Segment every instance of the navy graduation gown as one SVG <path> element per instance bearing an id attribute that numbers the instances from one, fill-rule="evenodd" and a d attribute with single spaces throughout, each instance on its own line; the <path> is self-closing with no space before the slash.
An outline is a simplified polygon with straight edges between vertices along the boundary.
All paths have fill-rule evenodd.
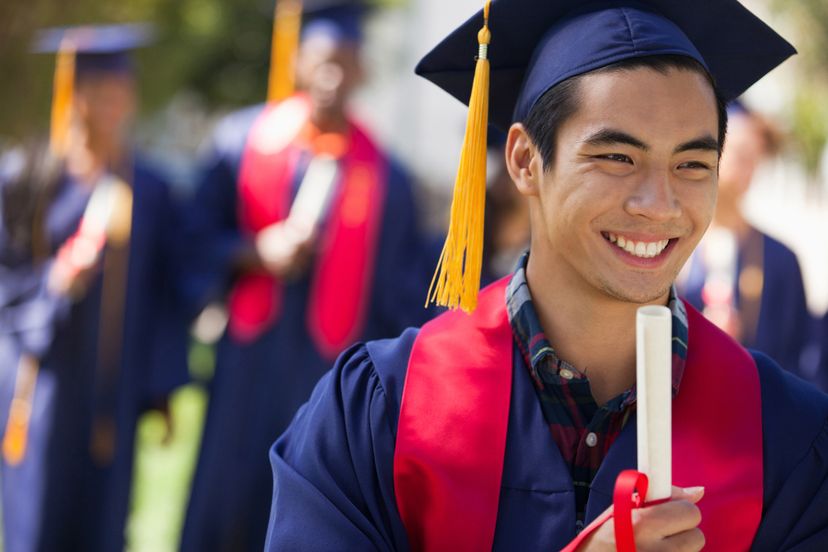
<path id="1" fill-rule="evenodd" d="M 762 234 L 763 256 L 762 264 L 764 278 L 760 301 L 759 318 L 756 322 L 756 332 L 752 341 L 743 341 L 742 345 L 765 353 L 775 360 L 784 368 L 813 382 L 813 367 L 803 367 L 800 363 L 800 357 L 809 340 L 811 323 L 800 267 L 795 254 L 787 247 L 769 236 Z M 681 292 L 682 296 L 701 312 L 704 308 L 702 292 L 706 276 L 706 270 L 699 255 L 694 255 L 691 260 L 690 272 Z M 739 255 L 736 271 L 741 271 L 744 259 Z"/>
<path id="2" fill-rule="evenodd" d="M 47 292 L 45 282 L 52 260 L 34 266 L 27 252 L 14 251 L 0 230 L 0 312 L 0 428 L 5 428 L 21 352 L 41 358 L 29 429 L 29 446 L 23 462 L 15 467 L 2 463 L 2 484 L 4 541 L 9 550 L 25 552 L 39 550 L 123 550 L 133 463 L 135 426 L 142 411 L 186 380 L 186 326 L 179 318 L 168 281 L 170 257 L 168 248 L 173 230 L 172 206 L 166 184 L 138 159 L 133 178 L 133 222 L 129 256 L 122 348 L 116 383 L 102 396 L 96 394 L 98 332 L 100 324 L 101 276 L 95 277 L 84 297 L 75 303 Z M 48 209 L 45 225 L 52 254 L 76 231 L 91 191 L 64 176 Z M 111 405 L 116 431 L 114 459 L 108 465 L 100 466 L 90 457 L 90 435 L 95 406 L 102 403 Z"/>
<path id="3" fill-rule="evenodd" d="M 274 495 L 266 550 L 409 550 L 406 534 L 398 513 L 394 494 L 393 463 L 396 428 L 408 357 L 418 330 L 409 330 L 397 339 L 359 345 L 346 352 L 320 382 L 308 403 L 300 410 L 291 426 L 270 450 L 274 476 Z M 764 426 L 764 512 L 752 549 L 759 551 L 828 549 L 828 397 L 787 373 L 762 354 L 754 353 L 760 375 Z M 550 434 L 521 355 L 516 353 L 505 460 L 493 550 L 560 550 L 575 536 L 575 499 L 570 475 Z M 613 446 L 593 482 L 587 507 L 588 523 L 610 505 L 615 478 L 621 470 L 636 467 L 635 422 L 630 420 Z"/>
<path id="4" fill-rule="evenodd" d="M 318 351 L 307 329 L 306 314 L 311 288 L 310 278 L 306 276 L 296 282 L 285 284 L 280 319 L 252 343 L 242 344 L 227 333 L 218 343 L 215 375 L 210 385 L 210 401 L 181 544 L 184 551 L 225 550 L 261 550 L 265 538 L 269 506 L 272 495 L 272 476 L 265 456 L 274 438 L 284 431 L 299 406 L 306 401 L 317 381 L 331 365 Z M 210 300 L 223 298 L 234 279 L 232 258 L 249 238 L 240 233 L 238 219 L 237 180 L 247 135 L 263 107 L 257 106 L 231 115 L 217 126 L 199 189 L 186 213 L 192 270 L 188 288 L 194 311 Z M 394 336 L 408 326 L 422 323 L 430 314 L 423 308 L 428 284 L 437 253 L 420 235 L 411 185 L 400 167 L 391 161 L 369 302 L 362 339 Z"/>

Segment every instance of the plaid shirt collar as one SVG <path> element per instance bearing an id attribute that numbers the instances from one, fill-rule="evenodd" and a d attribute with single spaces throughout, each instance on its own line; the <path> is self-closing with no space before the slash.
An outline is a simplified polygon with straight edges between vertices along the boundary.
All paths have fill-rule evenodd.
<path id="1" fill-rule="evenodd" d="M 526 270 L 529 254 L 527 251 L 522 257 L 507 288 L 507 310 L 515 340 L 523 355 L 534 381 L 540 386 L 541 378 L 540 371 L 542 366 L 557 366 L 558 375 L 566 369 L 567 379 L 586 379 L 585 375 L 575 367 L 558 357 L 553 347 L 546 337 L 540 323 L 526 279 Z M 686 311 L 683 301 L 678 297 L 675 286 L 671 286 L 668 305 L 672 313 L 672 375 L 673 397 L 678 392 L 686 361 L 688 328 Z M 622 394 L 620 406 L 626 406 L 635 402 L 636 395 L 634 386 Z"/>

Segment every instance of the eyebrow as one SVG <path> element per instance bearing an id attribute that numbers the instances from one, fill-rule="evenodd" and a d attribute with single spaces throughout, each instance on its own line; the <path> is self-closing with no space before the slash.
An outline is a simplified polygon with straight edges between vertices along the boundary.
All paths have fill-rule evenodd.
<path id="1" fill-rule="evenodd" d="M 709 135 L 704 136 L 684 143 L 675 148 L 673 153 L 679 153 L 696 150 L 719 152 L 719 144 L 718 140 Z"/>
<path id="2" fill-rule="evenodd" d="M 625 132 L 618 130 L 609 128 L 605 128 L 594 133 L 583 141 L 584 144 L 594 146 L 604 146 L 616 144 L 626 144 L 646 152 L 651 149 L 649 145 L 637 138 Z M 690 151 L 700 150 L 705 151 L 719 151 L 719 141 L 709 135 L 703 136 L 678 145 L 673 151 L 674 154 Z"/>
<path id="3" fill-rule="evenodd" d="M 591 135 L 583 141 L 584 144 L 594 146 L 603 146 L 617 144 L 626 144 L 635 147 L 644 151 L 648 151 L 650 146 L 638 139 L 622 131 L 608 128 L 604 128 Z"/>

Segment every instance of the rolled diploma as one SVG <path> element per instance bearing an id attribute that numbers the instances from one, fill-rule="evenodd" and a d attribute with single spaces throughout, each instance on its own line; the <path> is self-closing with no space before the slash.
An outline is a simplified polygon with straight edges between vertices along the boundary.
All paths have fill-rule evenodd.
<path id="1" fill-rule="evenodd" d="M 672 439 L 672 418 L 671 414 L 672 388 L 672 356 L 671 352 L 672 330 L 672 315 L 670 310 L 663 306 L 645 306 L 638 309 L 636 318 L 637 362 L 637 448 L 638 470 L 648 476 L 649 484 L 646 501 L 663 499 L 671 497 L 672 465 L 671 443 Z"/>
<path id="2" fill-rule="evenodd" d="M 290 209 L 289 218 L 301 222 L 310 229 L 315 229 L 324 218 L 333 197 L 338 170 L 338 162 L 335 158 L 325 155 L 318 155 L 311 160 Z"/>

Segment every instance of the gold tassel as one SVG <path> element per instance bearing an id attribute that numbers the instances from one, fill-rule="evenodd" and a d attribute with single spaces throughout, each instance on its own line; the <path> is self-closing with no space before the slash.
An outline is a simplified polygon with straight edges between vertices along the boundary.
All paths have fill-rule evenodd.
<path id="1" fill-rule="evenodd" d="M 271 61 L 269 73 L 268 102 L 279 102 L 291 96 L 295 89 L 295 60 L 299 45 L 302 13 L 302 0 L 277 0 L 273 24 L 271 50 Z"/>
<path id="2" fill-rule="evenodd" d="M 17 373 L 14 393 L 11 404 L 2 443 L 2 452 L 5 462 L 11 466 L 19 465 L 24 458 L 27 451 L 29 426 L 36 383 L 39 370 L 39 361 L 34 357 L 25 353 L 21 355 Z"/>
<path id="3" fill-rule="evenodd" d="M 71 122 L 75 74 L 75 48 L 69 44 L 63 44 L 57 55 L 56 66 L 54 76 L 50 134 L 50 151 L 60 158 L 66 154 L 69 144 L 69 138 Z"/>
<path id="4" fill-rule="evenodd" d="M 431 302 L 454 309 L 458 306 L 468 313 L 476 309 L 482 266 L 483 234 L 486 184 L 487 134 L 489 99 L 490 65 L 488 59 L 488 47 L 492 38 L 488 26 L 490 0 L 484 5 L 484 25 L 478 35 L 479 48 L 469 106 L 469 111 L 459 166 L 455 184 L 447 238 L 429 289 L 427 304 Z"/>

